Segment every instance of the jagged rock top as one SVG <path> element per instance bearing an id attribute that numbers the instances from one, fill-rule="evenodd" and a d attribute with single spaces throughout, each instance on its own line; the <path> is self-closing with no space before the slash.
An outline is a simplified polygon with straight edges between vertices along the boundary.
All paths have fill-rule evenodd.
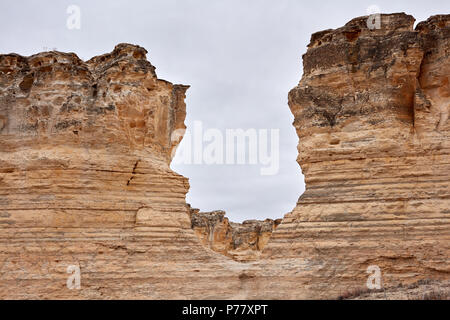
<path id="1" fill-rule="evenodd" d="M 347 41 L 354 41 L 360 36 L 371 35 L 369 36 L 380 35 L 385 35 L 393 32 L 406 31 L 412 31 L 414 25 L 415 19 L 413 16 L 402 13 L 396 13 L 392 14 L 381 14 L 381 29 L 369 29 L 367 22 L 370 16 L 363 16 L 355 18 L 350 21 L 343 26 L 337 29 L 329 29 L 312 34 L 309 46 L 307 47 L 311 48 L 321 46 L 321 45 L 342 40 Z"/>
<path id="2" fill-rule="evenodd" d="M 140 46 L 128 44 L 118 44 L 111 53 L 94 57 L 85 63 L 75 53 L 45 52 L 26 57 L 15 54 L 0 55 L 0 133 L 3 137 L 0 143 L 0 150 L 10 150 L 47 144 L 79 146 L 97 149 L 101 148 L 115 154 L 127 152 L 150 152 L 156 157 L 170 161 L 173 148 L 181 141 L 182 134 L 172 140 L 171 133 L 178 129 L 184 129 L 185 109 L 184 98 L 188 85 L 173 85 L 169 82 L 157 78 L 154 67 L 146 58 L 147 51 Z M 19 135 L 21 143 L 17 142 Z"/>
<path id="3" fill-rule="evenodd" d="M 359 58 L 361 60 L 374 58 L 370 55 L 376 52 L 374 46 L 378 46 L 388 52 L 394 42 L 399 43 L 419 45 L 417 33 L 427 33 L 432 31 L 448 33 L 448 27 L 450 23 L 450 15 L 439 15 L 433 16 L 425 21 L 419 23 L 414 31 L 414 27 L 415 17 L 402 13 L 394 13 L 392 14 L 380 14 L 380 28 L 369 28 L 367 24 L 369 16 L 364 16 L 353 19 L 342 27 L 337 29 L 330 29 L 314 33 L 311 37 L 308 47 L 308 51 L 304 56 L 304 73 L 307 74 L 318 68 L 343 65 L 349 62 L 354 63 L 351 59 Z M 366 55 L 357 55 L 355 51 L 350 49 L 357 46 L 372 48 Z M 353 56 L 348 55 L 353 52 Z M 381 55 L 378 60 L 383 58 Z"/>
<path id="4" fill-rule="evenodd" d="M 156 78 L 155 67 L 145 59 L 148 52 L 145 48 L 132 44 L 122 43 L 115 46 L 112 52 L 93 57 L 86 62 L 82 60 L 74 53 L 68 53 L 57 51 L 51 51 L 41 52 L 27 57 L 14 53 L 0 55 L 1 62 L 0 73 L 5 74 L 9 74 L 15 71 L 24 71 L 33 69 L 37 71 L 50 71 L 47 67 L 58 64 L 70 64 L 76 66 L 86 67 L 95 73 L 99 70 L 111 67 L 121 59 L 130 59 L 136 61 L 146 61 L 144 63 Z"/>

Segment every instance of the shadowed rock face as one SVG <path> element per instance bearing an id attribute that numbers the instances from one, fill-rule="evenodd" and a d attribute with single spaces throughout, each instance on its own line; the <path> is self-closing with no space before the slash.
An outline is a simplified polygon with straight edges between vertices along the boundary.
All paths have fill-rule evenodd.
<path id="1" fill-rule="evenodd" d="M 189 187 L 187 179 L 171 171 L 168 165 L 184 128 L 186 86 L 175 85 L 157 78 L 154 67 L 145 59 L 146 49 L 121 43 L 111 53 L 83 62 L 74 54 L 47 52 L 27 57 L 11 54 L 0 57 L 0 298 L 26 298 L 271 299 L 334 298 L 366 286 L 368 265 L 377 265 L 381 269 L 384 286 L 395 288 L 424 279 L 444 280 L 449 278 L 450 226 L 448 215 L 450 206 L 450 162 L 449 81 L 450 16 L 435 16 L 413 28 L 414 18 L 404 14 L 381 15 L 381 29 L 367 29 L 366 17 L 356 18 L 343 27 L 314 34 L 304 59 L 304 75 L 298 86 L 289 92 L 289 105 L 295 117 L 294 125 L 299 136 L 299 162 L 305 175 L 306 189 L 295 208 L 273 232 L 259 260 L 245 263 L 235 261 L 203 246 L 210 220 L 215 224 L 213 235 L 223 234 L 223 245 L 214 248 L 233 257 L 230 242 L 250 250 L 259 245 L 255 238 L 265 233 L 265 223 L 226 224 L 223 215 L 218 213 L 191 220 L 185 197 Z M 81 267 L 81 290 L 69 290 L 66 286 L 69 265 Z"/>

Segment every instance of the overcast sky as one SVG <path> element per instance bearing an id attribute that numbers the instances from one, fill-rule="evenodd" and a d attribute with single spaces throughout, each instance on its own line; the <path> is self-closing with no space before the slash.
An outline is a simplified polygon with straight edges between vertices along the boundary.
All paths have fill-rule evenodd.
<path id="1" fill-rule="evenodd" d="M 186 201 L 203 211 L 223 209 L 232 221 L 251 219 L 277 218 L 292 210 L 299 196 L 304 190 L 303 176 L 296 160 L 297 137 L 292 126 L 293 118 L 287 104 L 287 92 L 299 82 L 302 73 L 301 56 L 305 51 L 312 32 L 340 27 L 354 17 L 366 15 L 366 9 L 372 5 L 378 6 L 383 13 L 404 12 L 411 14 L 419 21 L 426 20 L 430 15 L 450 13 L 450 0 L 422 1 L 297 1 L 293 0 L 251 1 L 240 0 L 166 1 L 116 1 L 70 0 L 8 1 L 2 0 L 0 6 L 0 53 L 16 53 L 27 55 L 55 48 L 59 51 L 74 52 L 83 60 L 112 51 L 115 45 L 122 42 L 137 44 L 149 50 L 147 57 L 155 67 L 158 77 L 172 82 L 192 85 L 187 94 L 187 126 L 192 129 L 194 121 L 202 121 L 204 129 L 215 128 L 222 130 L 239 128 L 280 129 L 280 168 L 277 175 L 262 176 L 258 165 L 171 165 L 174 170 L 190 179 L 191 188 Z M 81 28 L 71 30 L 66 27 L 67 16 L 66 10 L 69 5 L 78 5 L 81 10 Z"/>

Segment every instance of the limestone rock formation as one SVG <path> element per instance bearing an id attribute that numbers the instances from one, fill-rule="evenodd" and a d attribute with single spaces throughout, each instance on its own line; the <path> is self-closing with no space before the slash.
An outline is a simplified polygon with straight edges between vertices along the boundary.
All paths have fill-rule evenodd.
<path id="1" fill-rule="evenodd" d="M 203 245 L 210 248 L 215 251 L 230 257 L 235 260 L 244 262 L 257 260 L 260 256 L 263 249 L 269 240 L 274 229 L 281 223 L 281 219 L 271 220 L 273 219 L 267 219 L 263 221 L 257 220 L 247 220 L 240 223 L 229 222 L 228 218 L 225 217 L 225 211 L 202 212 L 198 209 L 190 209 L 191 226 Z"/>
<path id="2" fill-rule="evenodd" d="M 239 266 L 232 272 L 225 266 L 237 263 L 201 246 L 192 229 L 184 199 L 189 187 L 187 179 L 171 171 L 169 167 L 172 151 L 183 135 L 173 133 L 184 129 L 186 86 L 173 84 L 157 78 L 154 67 L 146 60 L 146 50 L 138 46 L 121 44 L 111 53 L 83 62 L 74 53 L 46 52 L 27 57 L 11 53 L 0 57 L 0 298 L 147 298 L 151 299 L 196 298 L 233 296 L 239 289 Z M 79 267 L 81 274 L 81 289 L 68 290 L 67 281 L 74 269 Z M 219 293 L 208 289 L 220 273 L 226 281 Z"/>
<path id="3" fill-rule="evenodd" d="M 14 54 L 0 55 L 0 298 L 19 299 L 47 298 L 120 299 L 275 299 L 336 298 L 347 292 L 361 292 L 367 283 L 367 266 L 379 266 L 383 287 L 395 290 L 416 283 L 448 283 L 450 244 L 450 109 L 450 15 L 434 16 L 413 28 L 414 18 L 405 14 L 381 15 L 380 29 L 368 29 L 366 16 L 354 19 L 341 28 L 314 34 L 304 59 L 304 74 L 298 86 L 289 92 L 289 105 L 295 117 L 294 125 L 299 137 L 299 162 L 305 175 L 306 189 L 295 209 L 284 217 L 266 244 L 270 228 L 263 223 L 251 222 L 240 226 L 227 222 L 221 213 L 207 214 L 192 220 L 184 198 L 189 188 L 188 180 L 172 171 L 168 165 L 184 130 L 186 86 L 173 84 L 157 78 L 154 67 L 147 61 L 145 48 L 121 43 L 110 53 L 84 62 L 72 53 L 46 52 L 27 57 Z M 230 248 L 234 233 L 247 255 L 256 246 L 265 248 L 257 261 L 238 262 L 213 250 L 236 257 Z M 78 267 L 81 275 L 80 290 L 67 285 Z M 210 225 L 214 225 L 212 250 L 201 244 L 211 235 Z"/>
<path id="4" fill-rule="evenodd" d="M 299 136 L 298 161 L 305 176 L 306 190 L 299 200 L 296 208 L 286 216 L 274 233 L 264 252 L 266 259 L 288 261 L 283 277 L 277 280 L 280 290 L 291 287 L 288 282 L 294 280 L 308 292 L 307 297 L 330 297 L 351 288 L 365 287 L 368 275 L 366 271 L 368 266 L 375 265 L 380 268 L 384 286 L 394 286 L 400 283 L 410 283 L 423 279 L 450 279 L 450 122 L 448 118 L 450 110 L 450 15 L 433 16 L 413 29 L 415 18 L 405 14 L 381 15 L 381 28 L 372 30 L 367 27 L 367 17 L 353 19 L 343 27 L 314 34 L 304 57 L 304 74 L 298 86 L 289 92 L 289 105 L 295 118 L 294 125 Z M 305 265 L 304 273 L 299 275 L 299 265 Z"/>

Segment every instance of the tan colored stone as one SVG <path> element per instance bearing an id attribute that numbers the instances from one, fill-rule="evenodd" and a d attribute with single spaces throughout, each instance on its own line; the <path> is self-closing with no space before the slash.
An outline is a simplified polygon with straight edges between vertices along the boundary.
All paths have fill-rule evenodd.
<path id="1" fill-rule="evenodd" d="M 368 265 L 380 266 L 384 287 L 397 295 L 398 288 L 421 281 L 444 284 L 449 280 L 450 226 L 450 167 L 449 78 L 450 19 L 449 15 L 433 16 L 413 29 L 414 19 L 404 14 L 382 15 L 381 30 L 368 30 L 365 17 L 354 19 L 343 27 L 314 34 L 304 59 L 304 74 L 298 86 L 290 91 L 289 102 L 299 139 L 299 162 L 305 175 L 306 189 L 294 210 L 286 216 L 268 240 L 268 232 L 254 231 L 259 222 L 237 225 L 218 219 L 212 232 L 202 227 L 192 229 L 185 197 L 189 187 L 188 180 L 170 170 L 169 164 L 184 127 L 186 86 L 172 84 L 157 78 L 154 67 L 145 59 L 145 48 L 120 43 L 112 52 L 83 62 L 73 53 L 47 52 L 25 57 L 16 54 L 0 55 L 0 298 L 19 299 L 277 299 L 336 298 L 365 286 Z M 233 258 L 246 257 L 257 248 L 265 247 L 258 261 L 238 262 L 205 247 L 205 240 L 217 251 L 230 254 L 230 228 L 238 231 L 242 251 L 237 250 Z M 81 268 L 81 290 L 71 290 L 66 287 L 67 269 L 71 264 Z"/>
<path id="2" fill-rule="evenodd" d="M 263 249 L 269 240 L 274 229 L 281 223 L 281 219 L 274 220 L 268 219 L 263 221 L 255 220 L 247 220 L 242 223 L 229 222 L 225 215 L 225 211 L 200 212 L 199 209 L 190 209 L 190 215 L 192 228 L 204 246 L 231 258 L 237 261 L 245 262 L 258 260 Z"/>
<path id="3" fill-rule="evenodd" d="M 299 163 L 305 176 L 306 189 L 293 212 L 285 216 L 264 251 L 264 257 L 285 266 L 282 276 L 274 278 L 277 290 L 293 292 L 297 290 L 298 296 L 328 298 L 365 285 L 368 265 L 377 265 L 381 269 L 384 286 L 389 287 L 425 279 L 448 280 L 450 269 L 450 221 L 448 216 L 450 205 L 450 124 L 448 120 L 450 87 L 448 83 L 450 72 L 450 15 L 435 16 L 420 24 L 413 30 L 414 18 L 405 14 L 381 15 L 381 30 L 369 30 L 365 24 L 367 17 L 356 18 L 341 28 L 314 34 L 304 59 L 304 74 L 299 84 L 289 93 L 289 104 L 295 118 L 294 122 L 299 138 Z M 299 269 L 302 261 L 306 263 L 307 269 Z M 294 283 L 303 289 L 294 288 L 288 282 Z"/>
<path id="4" fill-rule="evenodd" d="M 234 297 L 239 291 L 241 265 L 203 247 L 191 228 L 185 197 L 189 187 L 188 180 L 169 169 L 173 149 L 180 139 L 171 139 L 172 132 L 184 129 L 185 108 L 184 99 L 187 86 L 175 85 L 157 78 L 153 67 L 145 58 L 146 50 L 135 45 L 119 44 L 111 53 L 83 62 L 74 54 L 48 52 L 26 57 L 13 54 L 0 56 L 0 118 L 3 126 L 0 135 L 0 298 L 18 299 L 69 298 L 92 299 L 112 298 L 165 299 Z M 81 267 L 81 290 L 67 289 L 67 268 L 72 265 Z M 222 273 L 224 282 L 219 292 L 210 286 Z"/>

